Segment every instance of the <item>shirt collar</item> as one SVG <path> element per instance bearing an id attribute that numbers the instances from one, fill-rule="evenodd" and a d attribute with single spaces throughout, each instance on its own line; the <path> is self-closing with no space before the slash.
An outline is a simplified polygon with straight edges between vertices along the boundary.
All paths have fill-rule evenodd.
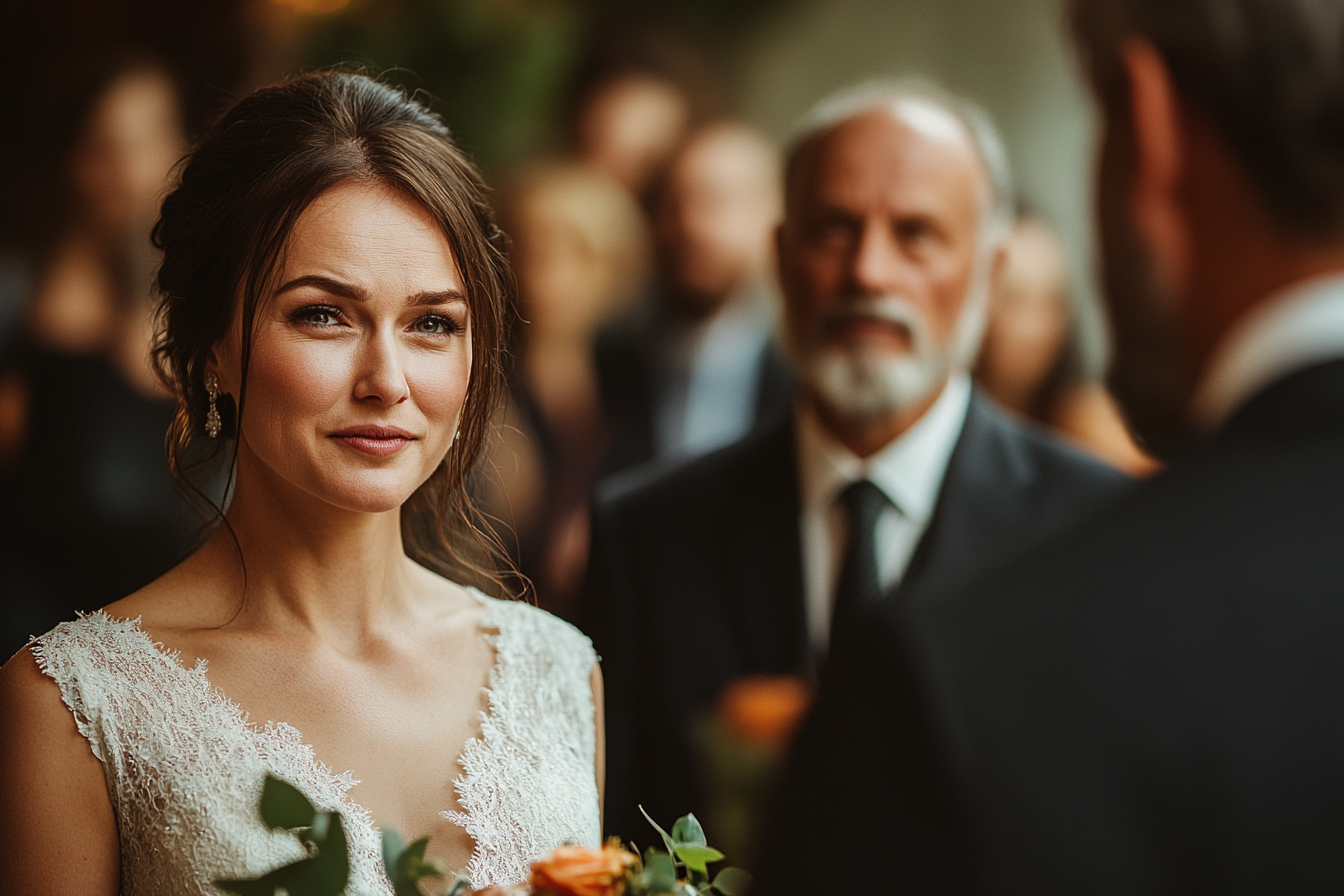
<path id="1" fill-rule="evenodd" d="M 1236 324 L 1217 349 L 1191 402 L 1192 420 L 1205 431 L 1212 431 L 1224 423 L 1236 409 L 1269 384 L 1296 370 L 1318 362 L 1344 356 L 1344 273 L 1314 278 L 1289 287 L 1267 300 Z"/>
<path id="2" fill-rule="evenodd" d="M 796 435 L 798 450 L 801 496 L 805 510 L 826 511 L 833 505 L 843 487 L 864 477 L 875 483 L 907 518 L 919 523 L 926 522 L 932 514 L 947 466 L 963 427 L 971 395 L 970 378 L 963 371 L 952 374 L 929 410 L 904 433 L 868 459 L 860 459 L 829 434 L 807 401 L 799 402 Z"/>

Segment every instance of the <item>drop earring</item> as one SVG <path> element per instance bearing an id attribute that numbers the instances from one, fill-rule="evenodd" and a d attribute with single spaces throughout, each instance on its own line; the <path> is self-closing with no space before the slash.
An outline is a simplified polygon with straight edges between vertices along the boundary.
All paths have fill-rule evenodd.
<path id="1" fill-rule="evenodd" d="M 222 428 L 222 422 L 217 406 L 217 401 L 219 393 L 217 376 L 213 373 L 208 373 L 205 378 L 205 384 L 209 402 L 205 425 L 207 435 L 212 439 L 217 438 Z"/>

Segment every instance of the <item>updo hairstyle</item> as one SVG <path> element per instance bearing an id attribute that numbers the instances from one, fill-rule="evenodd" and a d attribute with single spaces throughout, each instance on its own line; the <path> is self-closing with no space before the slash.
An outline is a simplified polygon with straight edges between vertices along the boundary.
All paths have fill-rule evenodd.
<path id="1" fill-rule="evenodd" d="M 236 461 L 238 422 L 244 412 L 250 354 L 261 308 L 277 287 L 287 242 L 302 213 L 324 192 L 345 182 L 373 183 L 394 189 L 425 208 L 448 240 L 463 280 L 469 308 L 472 355 L 470 379 L 457 438 L 439 468 L 403 507 L 403 537 L 409 554 L 444 573 L 460 574 L 463 568 L 488 575 L 488 564 L 462 554 L 457 536 L 468 530 L 493 555 L 497 542 L 482 533 L 461 485 L 482 451 L 502 384 L 501 355 L 512 288 L 504 237 L 496 225 L 480 173 L 453 142 L 443 121 L 401 91 L 355 72 L 326 72 L 301 76 L 255 92 L 237 102 L 210 129 L 180 167 L 180 180 L 163 202 L 152 240 L 164 255 L 157 277 L 159 319 L 153 354 L 161 380 L 177 395 L 177 412 L 167 438 L 173 474 L 196 492 L 188 471 L 218 458 L 229 443 Z M 204 437 L 208 402 L 204 379 L 209 354 L 240 314 L 243 334 L 240 403 L 219 396 L 224 438 L 212 442 Z"/>

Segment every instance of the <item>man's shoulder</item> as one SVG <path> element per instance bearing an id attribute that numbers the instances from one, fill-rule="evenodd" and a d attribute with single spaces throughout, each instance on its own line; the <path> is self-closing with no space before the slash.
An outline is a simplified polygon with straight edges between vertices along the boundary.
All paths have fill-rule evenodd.
<path id="1" fill-rule="evenodd" d="M 962 440 L 954 457 L 953 469 L 962 475 L 979 476 L 990 487 L 1017 487 L 1027 491 L 1035 503 L 1042 501 L 1060 501 L 1071 504 L 1086 504 L 1119 495 L 1133 486 L 1134 480 L 1126 474 L 1088 454 L 1038 425 L 1012 416 L 977 392 L 972 399 Z"/>
<path id="2" fill-rule="evenodd" d="M 778 488 L 788 488 L 794 475 L 791 423 L 780 419 L 773 425 L 740 441 L 701 456 L 670 463 L 657 461 L 612 476 L 602 482 L 597 489 L 595 503 L 600 509 L 634 512 L 672 507 L 696 508 L 740 501 L 762 482 Z"/>

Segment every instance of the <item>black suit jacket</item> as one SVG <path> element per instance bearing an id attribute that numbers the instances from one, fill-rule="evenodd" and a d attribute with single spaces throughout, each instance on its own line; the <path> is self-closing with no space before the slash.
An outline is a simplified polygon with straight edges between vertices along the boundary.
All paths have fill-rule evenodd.
<path id="1" fill-rule="evenodd" d="M 726 683 L 745 675 L 810 674 L 813 664 L 804 604 L 799 524 L 800 504 L 792 420 L 785 419 L 757 436 L 651 478 L 635 477 L 611 484 L 595 503 L 589 577 L 578 624 L 591 636 L 603 661 L 607 703 L 607 819 L 610 832 L 640 837 L 646 828 L 635 807 L 641 803 L 657 820 L 703 809 L 702 773 L 695 763 L 689 730 L 698 716 L 709 712 Z M 970 569 L 997 563 L 1024 544 L 1058 531 L 1120 489 L 1129 480 L 1040 433 L 1013 422 L 976 395 L 953 454 L 933 518 L 892 603 L 900 603 L 926 584 L 960 580 Z"/>
<path id="2" fill-rule="evenodd" d="M 897 802 L 900 794 L 941 779 L 961 801 L 963 817 L 941 825 L 933 848 L 944 862 L 942 881 L 958 879 L 949 869 L 972 869 L 959 888 L 986 892 L 1171 893 L 1340 892 L 1344 883 L 1344 360 L 1296 373 L 1251 400 L 1207 445 L 1136 490 L 1087 526 L 960 594 L 932 595 L 910 609 L 904 624 L 887 629 L 892 651 L 915 659 L 918 700 L 901 688 L 903 669 L 873 675 L 870 699 L 878 716 L 928 728 L 930 765 L 894 764 L 850 783 L 882 808 L 856 820 L 854 851 L 909 849 L 922 804 Z M 841 890 L 907 885 L 898 865 L 810 863 Z M 862 725 L 833 728 L 832 737 L 868 739 Z"/>

